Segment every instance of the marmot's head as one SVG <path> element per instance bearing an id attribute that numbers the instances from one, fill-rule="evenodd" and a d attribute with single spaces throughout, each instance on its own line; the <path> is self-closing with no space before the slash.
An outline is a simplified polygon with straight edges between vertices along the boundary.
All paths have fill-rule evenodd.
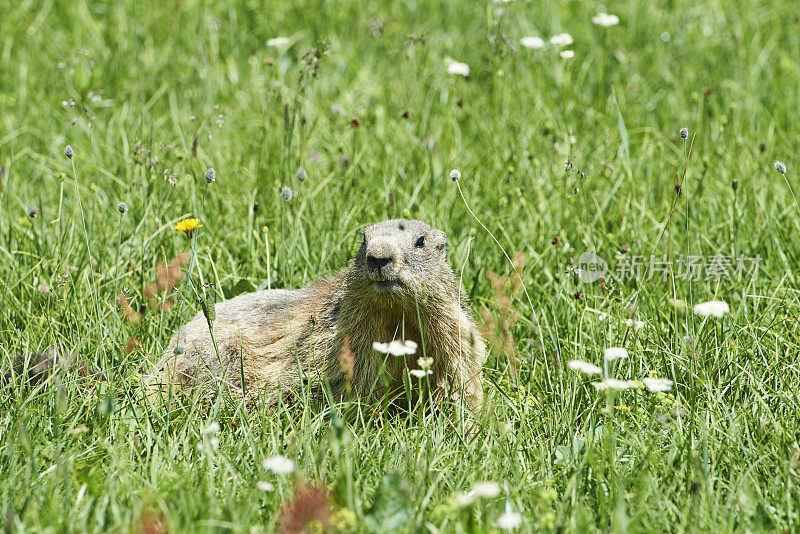
<path id="1" fill-rule="evenodd" d="M 449 291 L 452 285 L 453 275 L 446 261 L 446 234 L 418 220 L 388 220 L 376 224 L 365 229 L 363 242 L 353 264 L 361 289 L 372 292 L 377 298 L 396 299 L 423 299 L 432 292 Z"/>

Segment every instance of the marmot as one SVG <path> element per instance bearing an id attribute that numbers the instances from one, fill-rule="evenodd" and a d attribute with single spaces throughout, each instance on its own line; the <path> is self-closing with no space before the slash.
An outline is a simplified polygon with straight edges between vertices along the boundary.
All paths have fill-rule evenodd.
<path id="1" fill-rule="evenodd" d="M 293 290 L 260 290 L 216 304 L 212 339 L 206 318 L 201 311 L 170 340 L 167 355 L 145 379 L 151 393 L 171 388 L 213 384 L 229 386 L 234 395 L 244 395 L 247 401 L 276 403 L 281 392 L 322 394 L 326 382 L 334 396 L 342 398 L 350 381 L 353 391 L 362 399 L 374 401 L 386 394 L 403 390 L 404 373 L 418 367 L 417 360 L 423 356 L 433 358 L 429 380 L 435 400 L 464 401 L 475 412 L 482 406 L 482 367 L 486 358 L 485 344 L 477 330 L 459 282 L 446 262 L 446 233 L 415 220 L 387 220 L 366 228 L 358 255 L 337 275 L 306 288 Z M 413 356 L 399 357 L 378 353 L 373 347 L 374 342 L 385 343 L 395 340 L 415 341 L 419 350 Z M 343 353 L 350 361 L 343 366 Z"/>

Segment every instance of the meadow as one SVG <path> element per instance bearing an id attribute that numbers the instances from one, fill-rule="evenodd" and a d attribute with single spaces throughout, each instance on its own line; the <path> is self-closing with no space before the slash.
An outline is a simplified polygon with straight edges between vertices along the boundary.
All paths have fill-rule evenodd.
<path id="1" fill-rule="evenodd" d="M 800 250 L 799 160 L 800 6 L 790 0 L 485 2 L 179 1 L 61 2 L 24 0 L 2 8 L 0 41 L 0 371 L 7 373 L 17 357 L 61 346 L 75 356 L 71 366 L 37 385 L 11 373 L 0 390 L 0 526 L 11 532 L 337 531 L 342 532 L 800 532 L 799 454 Z M 472 439 L 455 432 L 445 412 L 420 410 L 402 417 L 375 406 L 310 401 L 255 413 L 220 396 L 170 411 L 153 409 L 137 396 L 137 387 L 180 323 L 200 308 L 194 298 L 183 298 L 189 272 L 219 300 L 256 289 L 304 286 L 340 270 L 357 251 L 364 226 L 391 217 L 421 219 L 449 234 L 449 262 L 459 276 L 490 347 L 484 382 L 487 407 Z M 202 224 L 189 240 L 174 225 L 193 216 Z"/>

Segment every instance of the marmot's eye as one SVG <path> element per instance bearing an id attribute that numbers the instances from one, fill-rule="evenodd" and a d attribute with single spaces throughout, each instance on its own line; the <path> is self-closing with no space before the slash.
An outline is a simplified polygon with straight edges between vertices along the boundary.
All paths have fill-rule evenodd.
<path id="1" fill-rule="evenodd" d="M 424 236 L 420 236 L 416 242 L 415 245 L 417 248 L 421 248 L 424 247 L 425 243 L 425 239 Z"/>

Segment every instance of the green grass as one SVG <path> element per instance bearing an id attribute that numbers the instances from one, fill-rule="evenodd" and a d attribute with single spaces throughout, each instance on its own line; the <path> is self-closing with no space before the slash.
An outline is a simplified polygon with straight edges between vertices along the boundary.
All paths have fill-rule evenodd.
<path id="1" fill-rule="evenodd" d="M 0 525 L 17 531 L 134 531 L 162 520 L 173 531 L 273 531 L 284 502 L 309 482 L 328 489 L 340 530 L 450 532 L 491 531 L 506 508 L 523 515 L 523 532 L 800 531 L 798 475 L 800 311 L 800 214 L 789 187 L 797 190 L 798 88 L 800 84 L 800 8 L 790 0 L 580 2 L 266 2 L 76 2 L 25 2 L 2 9 L 0 28 L 0 367 L 7 370 L 16 355 L 60 345 L 74 352 L 93 376 L 85 379 L 77 368 L 36 388 L 12 387 L 0 393 Z M 397 418 L 381 410 L 313 402 L 250 414 L 221 398 L 167 415 L 136 400 L 137 384 L 180 323 L 174 290 L 146 297 L 147 285 L 157 282 L 156 266 L 190 250 L 189 242 L 172 229 L 176 221 L 199 212 L 209 165 L 218 172 L 206 195 L 193 272 L 222 299 L 248 288 L 306 285 L 343 267 L 358 247 L 360 228 L 390 216 L 420 218 L 448 232 L 451 264 L 462 276 L 476 314 L 484 307 L 494 319 L 520 313 L 510 330 L 519 360 L 518 381 L 510 379 L 509 357 L 499 345 L 491 345 L 484 384 L 489 407 L 474 441 L 460 441 L 439 412 Z M 673 259 L 675 275 L 579 284 L 571 268 L 585 250 L 594 250 L 616 269 L 619 255 Z M 617 378 L 663 377 L 674 381 L 672 392 L 653 394 L 642 388 L 606 395 L 565 365 L 574 358 L 603 366 L 603 348 L 625 345 L 631 357 L 613 364 Z M 525 253 L 524 278 L 541 328 L 536 328 L 528 300 L 516 294 L 503 313 L 486 272 L 513 273 L 499 248 L 469 213 L 448 174 L 453 167 L 463 172 L 460 184 L 471 208 L 508 251 Z M 679 255 L 760 257 L 758 274 L 728 279 L 679 279 Z M 572 33 L 575 58 L 562 60 L 555 46 L 533 51 L 519 46 L 519 37 Z M 731 311 L 719 320 L 675 309 L 667 299 L 727 301 Z M 498 482 L 501 494 L 460 509 L 454 498 L 480 481 Z M 297 461 L 295 475 L 279 476 L 262 468 L 262 460 L 278 453 Z M 302 58 L 323 37 L 331 48 L 312 77 Z M 607 9 L 620 16 L 619 27 L 592 25 L 592 15 Z M 470 65 L 470 79 L 447 74 L 447 56 Z M 116 303 L 121 290 L 142 320 L 129 322 Z M 689 147 L 677 133 L 684 125 L 695 138 L 683 178 Z M 787 182 L 771 166 L 776 158 L 788 164 Z M 291 37 L 286 49 L 267 46 L 268 38 Z M 285 184 L 295 189 L 290 203 L 279 196 Z M 301 188 L 295 175 L 301 165 L 309 174 Z M 645 322 L 641 330 L 626 327 L 627 318 Z M 260 491 L 258 481 L 274 483 L 274 492 Z M 73 163 L 63 155 L 67 143 L 75 150 Z M 198 308 L 187 299 L 187 318 Z M 203 432 L 218 421 L 219 433 Z"/>

